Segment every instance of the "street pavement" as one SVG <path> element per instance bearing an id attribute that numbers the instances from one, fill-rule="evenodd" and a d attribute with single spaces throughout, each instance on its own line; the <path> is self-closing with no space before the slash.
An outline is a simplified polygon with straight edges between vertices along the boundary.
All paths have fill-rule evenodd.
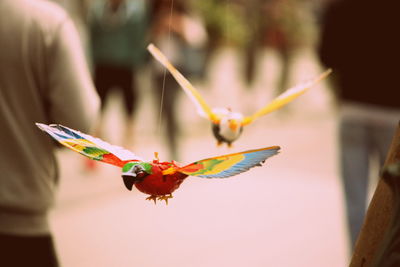
<path id="1" fill-rule="evenodd" d="M 229 179 L 203 179 L 189 176 L 167 204 L 145 201 L 146 196 L 135 189 L 131 191 L 125 190 L 118 167 L 99 163 L 93 171 L 86 170 L 84 157 L 68 150 L 61 150 L 58 155 L 61 173 L 57 204 L 51 215 L 51 222 L 62 267 L 241 267 L 245 266 L 258 267 L 272 266 L 283 267 L 345 267 L 349 259 L 341 188 L 337 164 L 336 117 L 328 81 L 324 81 L 283 109 L 260 119 L 243 130 L 243 136 L 234 144 L 233 148 L 217 147 L 207 121 L 197 115 L 194 107 L 183 93 L 179 96 L 177 114 L 181 125 L 179 144 L 180 162 L 185 163 L 222 154 L 275 145 L 281 146 L 281 153 L 267 160 L 264 165 Z M 220 52 L 209 69 L 207 82 L 195 84 L 212 106 L 228 105 L 249 114 L 266 104 L 273 96 L 273 90 L 279 71 L 279 63 L 272 52 L 268 51 L 261 56 L 256 83 L 248 89 L 240 79 L 241 67 L 237 55 L 232 50 L 226 49 Z M 161 160 L 169 160 L 156 109 L 157 104 L 151 96 L 151 84 L 143 70 L 143 89 L 138 112 L 134 121 L 136 129 L 131 150 L 142 157 L 151 160 L 155 151 L 159 151 Z M 105 140 L 113 144 L 122 145 L 123 120 L 121 106 L 116 95 L 108 105 Z M 323 71 L 310 51 L 305 51 L 293 64 L 294 71 L 290 81 L 291 86 Z"/>

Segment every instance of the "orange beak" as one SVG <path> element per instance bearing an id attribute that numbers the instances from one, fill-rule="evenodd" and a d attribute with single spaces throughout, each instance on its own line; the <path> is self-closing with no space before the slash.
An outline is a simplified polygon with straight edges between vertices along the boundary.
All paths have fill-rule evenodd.
<path id="1" fill-rule="evenodd" d="M 233 119 L 232 119 L 230 120 L 229 121 L 229 127 L 232 131 L 236 131 L 238 129 L 239 125 L 237 121 Z"/>

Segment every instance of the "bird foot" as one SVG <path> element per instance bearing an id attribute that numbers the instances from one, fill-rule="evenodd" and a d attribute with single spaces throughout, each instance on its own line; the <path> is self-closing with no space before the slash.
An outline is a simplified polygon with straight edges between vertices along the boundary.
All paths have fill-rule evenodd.
<path id="1" fill-rule="evenodd" d="M 153 200 L 154 202 L 154 204 L 156 204 L 157 196 L 153 195 L 150 196 L 145 199 L 150 201 Z"/>
<path id="2" fill-rule="evenodd" d="M 152 195 L 146 198 L 146 200 L 154 201 L 155 205 L 157 200 L 161 201 L 164 200 L 167 206 L 168 204 L 168 199 L 173 198 L 172 194 L 168 194 L 170 195 L 164 195 L 160 196 Z"/>
<path id="3" fill-rule="evenodd" d="M 168 205 L 168 199 L 173 198 L 172 194 L 168 194 L 170 195 L 166 195 L 160 196 L 156 199 L 160 201 L 163 200 L 165 201 L 166 205 Z"/>

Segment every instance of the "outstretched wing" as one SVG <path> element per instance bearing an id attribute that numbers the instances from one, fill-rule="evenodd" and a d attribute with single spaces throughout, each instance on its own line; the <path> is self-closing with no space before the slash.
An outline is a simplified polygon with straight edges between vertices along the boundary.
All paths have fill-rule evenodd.
<path id="1" fill-rule="evenodd" d="M 111 145 L 99 139 L 72 129 L 66 127 L 58 124 L 54 124 L 48 125 L 40 123 L 35 123 L 39 128 L 49 134 L 50 136 L 63 145 L 91 159 L 107 163 L 121 167 L 128 161 L 141 161 L 143 160 L 133 153 L 120 147 Z"/>
<path id="2" fill-rule="evenodd" d="M 217 114 L 215 114 L 199 93 L 189 81 L 175 68 L 167 58 L 157 47 L 150 43 L 147 48 L 148 50 L 154 57 L 157 60 L 165 67 L 166 67 L 171 74 L 176 80 L 183 89 L 190 99 L 195 105 L 199 114 L 200 115 L 210 120 L 215 123 L 219 123 L 219 119 Z"/>
<path id="3" fill-rule="evenodd" d="M 247 171 L 252 167 L 259 166 L 268 158 L 275 155 L 279 152 L 280 146 L 273 146 L 265 148 L 252 150 L 231 154 L 219 156 L 198 161 L 195 162 L 178 169 L 177 171 L 188 175 L 201 177 L 204 178 L 225 178 L 233 176 Z"/>
<path id="4" fill-rule="evenodd" d="M 251 116 L 245 117 L 242 123 L 243 126 L 248 124 L 260 117 L 278 109 L 292 101 L 299 96 L 305 93 L 309 89 L 319 82 L 325 78 L 331 73 L 331 69 L 328 69 L 317 77 L 287 90 L 280 95 L 276 98 L 270 103 L 261 109 Z"/>

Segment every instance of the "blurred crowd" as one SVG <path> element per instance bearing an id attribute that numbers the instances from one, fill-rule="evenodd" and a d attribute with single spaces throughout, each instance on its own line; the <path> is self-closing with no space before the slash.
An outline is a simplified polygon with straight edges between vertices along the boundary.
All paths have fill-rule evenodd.
<path id="1" fill-rule="evenodd" d="M 111 90 L 121 90 L 126 114 L 125 118 L 124 145 L 129 146 L 133 144 L 135 131 L 133 117 L 136 112 L 138 102 L 144 89 L 137 82 L 137 73 L 150 67 L 153 86 L 153 93 L 159 104 L 159 122 L 163 124 L 164 134 L 169 145 L 170 158 L 179 159 L 176 137 L 180 131 L 175 109 L 177 97 L 181 90 L 171 75 L 165 72 L 159 63 L 153 61 L 146 49 L 146 44 L 153 43 L 163 51 L 175 66 L 187 79 L 201 83 L 207 80 L 206 72 L 217 52 L 222 48 L 229 47 L 235 50 L 243 63 L 241 76 L 249 89 L 253 85 L 263 53 L 267 50 L 276 53 L 282 66 L 276 88 L 273 94 L 277 95 L 288 89 L 293 62 L 305 49 L 315 50 L 318 38 L 319 21 L 323 6 L 322 1 L 290 0 L 254 0 L 250 1 L 232 0 L 211 0 L 197 1 L 167 0 L 137 1 L 104 1 L 98 0 L 70 1 L 54 0 L 64 7 L 70 13 L 80 32 L 92 70 L 95 86 L 102 101 L 102 111 Z M 97 136 L 102 136 L 102 122 L 101 117 L 95 131 Z"/>

